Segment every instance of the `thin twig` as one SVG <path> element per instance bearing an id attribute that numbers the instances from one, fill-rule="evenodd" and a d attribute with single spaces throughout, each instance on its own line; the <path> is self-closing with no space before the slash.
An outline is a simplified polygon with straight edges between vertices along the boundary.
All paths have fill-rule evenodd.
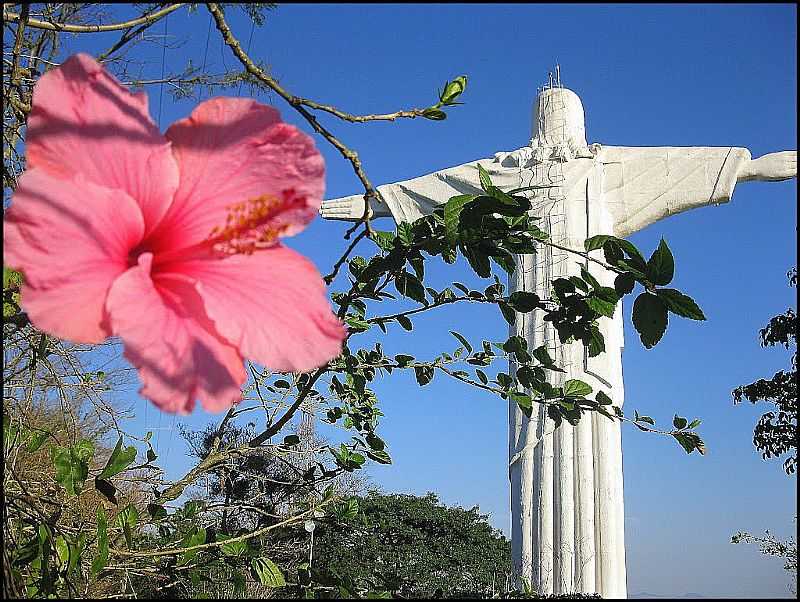
<path id="1" fill-rule="evenodd" d="M 314 109 L 330 113 L 345 121 L 356 123 L 360 123 L 372 121 L 394 121 L 399 118 L 408 118 L 412 119 L 423 116 L 424 109 L 419 109 L 403 110 L 387 114 L 353 115 L 342 111 L 330 105 L 323 104 L 304 98 L 295 97 L 298 104 L 304 105 Z"/>
<path id="2" fill-rule="evenodd" d="M 337 275 L 341 267 L 345 262 L 352 251 L 360 240 L 369 233 L 366 229 L 365 229 L 353 240 L 344 253 L 335 264 L 331 273 L 324 277 L 326 284 L 330 285 Z"/>
<path id="3" fill-rule="evenodd" d="M 29 27 L 53 31 L 77 33 L 96 33 L 128 29 L 146 23 L 157 20 L 166 15 L 186 5 L 186 3 L 178 3 L 167 7 L 157 12 L 150 15 L 125 22 L 105 25 L 80 25 L 56 22 L 41 21 L 34 19 L 28 19 L 27 23 Z M 3 17 L 4 21 L 17 22 L 22 19 L 22 15 L 3 11 Z M 28 4 L 23 4 L 23 13 L 25 12 L 25 8 Z"/>

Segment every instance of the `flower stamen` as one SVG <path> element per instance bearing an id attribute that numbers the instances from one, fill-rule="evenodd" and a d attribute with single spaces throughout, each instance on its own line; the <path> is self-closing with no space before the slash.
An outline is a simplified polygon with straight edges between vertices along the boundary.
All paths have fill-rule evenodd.
<path id="1" fill-rule="evenodd" d="M 238 254 L 251 254 L 257 250 L 273 246 L 278 237 L 286 231 L 290 224 L 288 220 L 280 219 L 283 213 L 305 203 L 305 199 L 294 194 L 294 190 L 290 189 L 283 192 L 280 198 L 267 194 L 230 205 L 224 227 L 214 227 L 209 236 L 213 250 L 227 255 Z"/>

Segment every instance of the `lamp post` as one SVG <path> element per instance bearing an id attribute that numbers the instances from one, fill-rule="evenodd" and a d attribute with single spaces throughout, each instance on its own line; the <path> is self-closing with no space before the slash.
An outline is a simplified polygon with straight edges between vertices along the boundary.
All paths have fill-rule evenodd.
<path id="1" fill-rule="evenodd" d="M 310 570 L 313 558 L 314 533 L 316 525 L 313 520 L 307 520 L 304 524 L 304 529 L 309 533 L 311 538 L 310 542 L 309 561 L 309 568 Z"/>

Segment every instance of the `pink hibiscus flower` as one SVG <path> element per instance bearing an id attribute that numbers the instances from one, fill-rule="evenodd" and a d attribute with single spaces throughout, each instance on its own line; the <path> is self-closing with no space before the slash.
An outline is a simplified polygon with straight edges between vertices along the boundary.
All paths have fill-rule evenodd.
<path id="1" fill-rule="evenodd" d="M 246 378 L 243 355 L 276 371 L 309 371 L 339 355 L 346 331 L 331 309 L 320 274 L 309 260 L 282 245 L 278 238 L 299 233 L 316 215 L 324 193 L 324 161 L 310 137 L 282 121 L 277 110 L 248 99 L 217 98 L 201 103 L 188 118 L 175 122 L 163 136 L 150 117 L 145 93 L 132 94 L 89 56 L 80 53 L 41 77 L 35 88 L 26 141 L 27 166 L 5 217 L 4 246 L 6 265 L 24 272 L 23 306 L 34 326 L 57 337 L 83 343 L 98 343 L 115 334 L 123 339 L 126 358 L 137 367 L 142 384 L 140 393 L 166 412 L 189 414 L 198 397 L 208 411 L 221 411 L 241 399 L 241 387 Z"/>

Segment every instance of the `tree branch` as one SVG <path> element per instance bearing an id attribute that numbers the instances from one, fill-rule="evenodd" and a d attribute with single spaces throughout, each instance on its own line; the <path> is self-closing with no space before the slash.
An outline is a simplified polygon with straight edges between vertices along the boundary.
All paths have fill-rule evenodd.
<path id="1" fill-rule="evenodd" d="M 186 5 L 186 3 L 179 3 L 167 7 L 157 12 L 147 16 L 125 22 L 105 25 L 80 25 L 56 22 L 43 21 L 32 19 L 27 19 L 27 25 L 34 28 L 53 31 L 77 33 L 96 33 L 128 29 L 139 25 L 156 21 L 162 17 Z M 3 11 L 3 17 L 4 21 L 17 22 L 22 19 L 22 15 Z"/>
<path id="2" fill-rule="evenodd" d="M 318 504 L 307 510 L 275 524 L 253 531 L 237 537 L 183 548 L 175 548 L 150 552 L 132 552 L 110 548 L 109 551 L 113 554 L 118 556 L 135 557 L 139 558 L 168 556 L 182 554 L 189 551 L 208 549 L 222 546 L 223 545 L 240 541 L 245 541 L 281 527 L 298 522 L 305 517 L 311 515 L 320 508 L 325 506 L 332 500 L 323 500 Z"/>

